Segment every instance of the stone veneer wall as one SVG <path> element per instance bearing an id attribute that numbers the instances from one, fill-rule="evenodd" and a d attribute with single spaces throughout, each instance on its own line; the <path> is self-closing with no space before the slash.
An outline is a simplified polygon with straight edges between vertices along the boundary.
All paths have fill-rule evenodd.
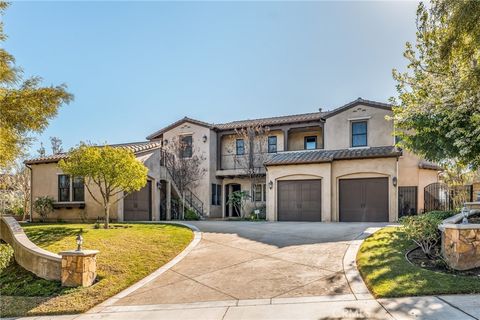
<path id="1" fill-rule="evenodd" d="M 461 228 L 463 229 L 445 227 L 442 237 L 442 248 L 444 256 L 448 263 L 453 269 L 460 270 L 466 270 L 478 267 L 480 267 L 480 232 L 479 225 L 471 225 L 471 229 Z"/>
<path id="2" fill-rule="evenodd" d="M 13 247 L 14 251 L 14 256 L 17 263 L 25 269 L 33 273 L 42 278 L 50 280 L 61 280 L 61 256 L 40 248 L 30 241 L 17 221 L 12 216 L 2 216 L 0 220 L 0 238 Z"/>

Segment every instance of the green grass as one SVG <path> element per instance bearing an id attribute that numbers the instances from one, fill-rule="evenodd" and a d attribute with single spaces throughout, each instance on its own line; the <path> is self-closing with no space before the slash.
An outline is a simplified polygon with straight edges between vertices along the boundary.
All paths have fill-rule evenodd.
<path id="1" fill-rule="evenodd" d="M 480 293 L 480 278 L 462 276 L 431 271 L 410 264 L 405 257 L 405 253 L 413 247 L 412 243 L 406 239 L 405 235 L 402 231 L 401 227 L 387 227 L 375 233 L 364 241 L 357 256 L 357 262 L 359 270 L 367 286 L 376 298 L 427 295 L 473 293 Z"/>
<path id="2" fill-rule="evenodd" d="M 0 316 L 4 317 L 47 314 L 68 314 L 84 312 L 148 275 L 173 258 L 185 248 L 193 238 L 193 234 L 190 229 L 179 226 L 156 224 L 114 224 L 115 228 L 107 230 L 101 229 L 94 229 L 92 224 L 39 224 L 35 225 L 22 225 L 28 237 L 39 246 L 52 252 L 56 252 L 76 248 L 75 236 L 83 228 L 84 248 L 101 250 L 97 257 L 98 282 L 87 288 L 63 288 L 58 281 L 49 281 L 41 279 L 12 262 L 6 266 L 0 262 Z M 7 245 L 3 244 L 0 249 L 0 257 L 4 262 L 8 257 Z"/>

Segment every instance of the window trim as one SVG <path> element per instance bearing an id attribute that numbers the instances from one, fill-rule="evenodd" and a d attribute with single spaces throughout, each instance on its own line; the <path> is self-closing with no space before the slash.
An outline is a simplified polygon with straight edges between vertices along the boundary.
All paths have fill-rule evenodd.
<path id="1" fill-rule="evenodd" d="M 182 141 L 186 138 L 190 138 L 190 144 L 187 144 L 187 147 L 182 147 L 181 153 L 181 157 L 184 158 L 191 158 L 193 155 L 193 135 L 189 134 L 185 134 L 187 135 L 182 135 L 180 136 L 180 140 L 183 146 L 184 141 Z M 188 150 L 190 151 L 188 155 L 186 157 L 186 151 Z"/>
<path id="2" fill-rule="evenodd" d="M 318 148 L 318 141 L 317 136 L 304 136 L 304 150 L 314 150 Z M 314 138 L 315 140 L 315 147 L 312 149 L 308 149 L 307 146 L 307 139 L 309 139 L 310 138 Z"/>
<path id="3" fill-rule="evenodd" d="M 84 202 L 85 200 L 85 182 L 83 177 L 77 176 L 71 176 L 72 193 L 71 198 L 71 202 Z M 82 189 L 83 191 L 83 199 L 81 200 L 75 199 L 75 190 L 78 189 Z M 76 178 L 80 178 L 82 182 L 81 187 L 75 187 L 75 180 Z"/>
<path id="4" fill-rule="evenodd" d="M 213 183 L 211 185 L 211 205 L 218 206 L 220 206 L 222 203 L 222 186 L 221 184 Z"/>
<path id="5" fill-rule="evenodd" d="M 361 148 L 368 147 L 368 121 L 366 120 L 357 120 L 355 121 L 351 121 L 350 129 L 351 133 L 350 137 L 351 143 L 350 142 L 351 148 Z M 354 124 L 358 124 L 359 123 L 365 123 L 365 133 L 358 134 L 354 134 L 353 129 Z M 362 136 L 364 135 L 365 137 L 365 144 L 363 145 L 354 145 L 354 136 Z"/>
<path id="6" fill-rule="evenodd" d="M 237 157 L 239 155 L 245 155 L 245 144 L 244 139 L 236 139 L 236 145 L 235 143 L 236 149 L 236 153 Z M 242 153 L 239 153 L 239 145 L 240 141 L 242 145 L 240 149 L 242 150 Z"/>
<path id="7" fill-rule="evenodd" d="M 252 195 L 253 193 L 252 202 L 266 202 L 266 183 L 257 183 L 253 185 Z M 257 186 L 260 186 L 260 199 L 257 199 L 256 194 L 257 193 L 256 190 Z"/>
<path id="8" fill-rule="evenodd" d="M 268 153 L 277 153 L 278 147 L 278 139 L 276 135 L 272 135 L 274 136 L 268 136 L 267 141 L 267 149 Z M 272 139 L 274 139 L 275 143 L 274 144 L 269 141 Z M 274 146 L 274 151 L 271 151 L 270 147 L 273 146 Z"/>
<path id="9" fill-rule="evenodd" d="M 85 182 L 83 178 L 81 177 L 83 181 L 82 187 L 83 189 L 83 200 L 75 200 L 74 197 L 74 189 L 75 189 L 73 185 L 74 178 L 73 176 L 62 173 L 57 173 L 57 203 L 64 203 L 73 204 L 71 203 L 84 204 L 85 202 Z M 68 190 L 68 200 L 61 200 L 60 193 L 60 180 L 62 176 L 67 176 L 69 185 Z M 65 189 L 67 188 L 63 188 L 61 189 Z"/>
<path id="10" fill-rule="evenodd" d="M 57 190 L 58 194 L 57 198 L 58 202 L 71 202 L 71 187 L 72 189 L 71 183 L 71 179 L 70 175 L 63 174 L 59 174 L 57 178 Z M 64 187 L 62 189 L 60 180 L 64 177 L 67 177 L 68 184 L 68 188 Z M 67 196 L 68 199 L 67 200 L 63 200 L 61 194 L 62 194 L 61 190 L 65 190 L 66 189 L 68 191 Z"/>

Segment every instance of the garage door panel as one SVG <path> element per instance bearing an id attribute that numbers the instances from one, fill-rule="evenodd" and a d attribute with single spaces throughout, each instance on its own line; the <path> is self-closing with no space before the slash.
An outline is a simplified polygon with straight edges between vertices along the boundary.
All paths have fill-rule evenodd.
<path id="1" fill-rule="evenodd" d="M 321 180 L 293 180 L 291 181 L 279 181 L 278 184 L 277 202 L 278 206 L 278 220 L 283 221 L 321 221 Z"/>
<path id="2" fill-rule="evenodd" d="M 339 203 L 340 221 L 347 222 L 384 222 L 388 221 L 388 178 L 366 178 L 364 179 L 341 179 L 339 182 Z"/>
<path id="3" fill-rule="evenodd" d="M 124 221 L 147 221 L 151 220 L 151 181 L 147 181 L 147 185 L 138 191 L 130 194 L 124 199 Z"/>

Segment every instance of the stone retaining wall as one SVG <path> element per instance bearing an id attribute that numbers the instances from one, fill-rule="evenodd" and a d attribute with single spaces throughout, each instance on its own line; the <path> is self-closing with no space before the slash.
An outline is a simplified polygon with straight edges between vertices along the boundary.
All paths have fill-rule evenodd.
<path id="1" fill-rule="evenodd" d="M 50 280 L 61 280 L 61 256 L 40 248 L 30 241 L 17 221 L 12 216 L 2 216 L 0 220 L 0 238 L 13 247 L 14 251 L 14 256 L 17 263 L 25 269 L 33 273 L 39 277 Z"/>

